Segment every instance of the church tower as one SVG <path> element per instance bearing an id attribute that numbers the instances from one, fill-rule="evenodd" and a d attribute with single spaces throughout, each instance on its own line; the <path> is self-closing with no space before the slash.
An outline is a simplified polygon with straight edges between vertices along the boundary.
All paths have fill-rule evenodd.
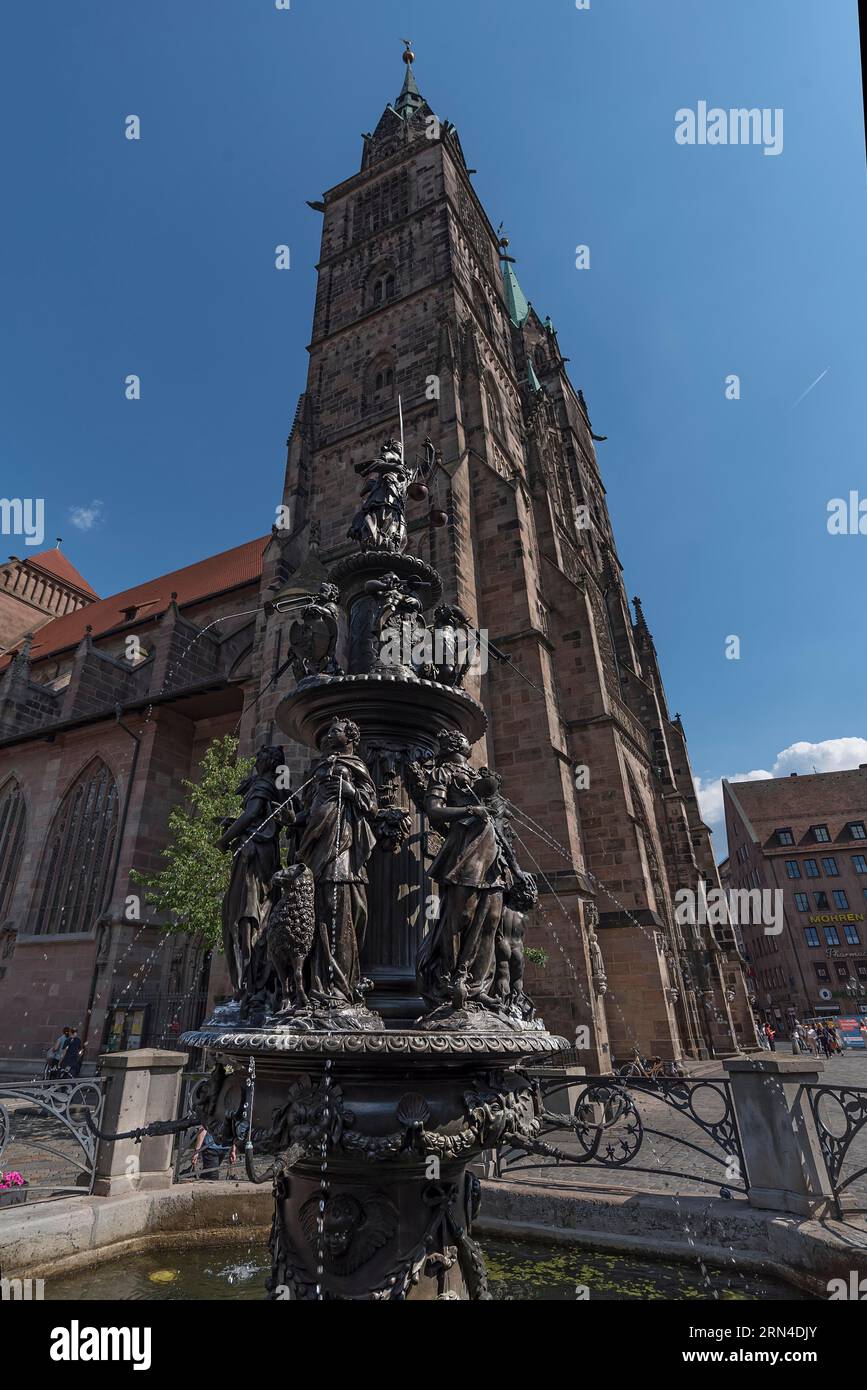
<path id="1" fill-rule="evenodd" d="M 346 534 L 359 500 L 355 465 L 376 455 L 384 439 L 397 435 L 400 398 L 408 459 L 420 458 L 429 438 L 442 458 L 428 497 L 411 504 L 409 549 L 443 576 L 446 603 L 456 604 L 487 637 L 488 660 L 467 687 L 489 711 L 489 731 L 473 754 L 503 775 L 522 867 L 537 877 L 541 897 L 526 944 L 542 950 L 528 970 L 529 988 L 550 1030 L 577 1041 L 578 1059 L 592 1073 L 629 1058 L 633 1046 L 670 1058 L 755 1045 L 739 960 L 731 936 L 676 924 L 675 893 L 718 883 L 708 832 L 698 812 L 681 724 L 669 717 L 653 642 L 640 610 L 634 622 L 626 597 L 586 402 L 569 380 L 552 320 L 543 321 L 524 297 L 505 239 L 495 230 L 474 190 L 457 129 L 436 115 L 419 90 L 408 45 L 403 87 L 364 142 L 360 169 L 311 205 L 324 217 L 308 376 L 292 428 L 280 517 L 266 556 L 255 669 L 262 674 L 258 696 L 248 702 L 243 725 L 244 751 L 275 735 L 274 714 L 287 647 L 287 610 L 353 548 Z M 302 772 L 310 755 L 294 749 L 288 760 Z"/>

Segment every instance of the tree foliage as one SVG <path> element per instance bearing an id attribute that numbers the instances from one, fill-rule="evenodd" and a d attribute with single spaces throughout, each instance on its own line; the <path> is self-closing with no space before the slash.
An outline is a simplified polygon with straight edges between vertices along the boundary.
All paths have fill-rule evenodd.
<path id="1" fill-rule="evenodd" d="M 221 906 L 231 873 L 231 857 L 215 847 L 220 823 L 225 817 L 234 820 L 240 813 L 243 804 L 235 789 L 253 769 L 253 759 L 237 759 L 238 739 L 231 734 L 210 743 L 201 761 L 198 781 L 183 780 L 188 794 L 187 802 L 171 811 L 168 822 L 170 841 L 161 853 L 166 865 L 158 874 L 148 875 L 133 871 L 133 879 L 145 887 L 145 901 L 168 919 L 165 930 L 193 934 L 204 948 L 212 949 L 222 945 Z"/>

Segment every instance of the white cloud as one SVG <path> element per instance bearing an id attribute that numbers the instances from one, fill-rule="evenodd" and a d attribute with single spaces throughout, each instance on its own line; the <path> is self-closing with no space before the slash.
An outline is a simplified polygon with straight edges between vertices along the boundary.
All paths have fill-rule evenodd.
<path id="1" fill-rule="evenodd" d="M 778 753 L 770 771 L 762 769 L 744 773 L 727 774 L 729 782 L 763 780 L 775 777 L 783 777 L 795 772 L 808 774 L 852 769 L 867 761 L 867 739 L 856 737 L 845 737 L 812 743 L 804 741 L 795 743 Z M 722 785 L 722 778 L 710 779 L 696 777 L 694 781 L 703 818 L 715 833 L 715 849 L 718 855 L 725 853 L 725 830 Z"/>
<path id="2" fill-rule="evenodd" d="M 101 522 L 103 503 L 99 500 L 94 500 L 88 505 L 73 506 L 70 510 L 70 520 L 74 526 L 83 531 L 89 531 Z"/>
<path id="3" fill-rule="evenodd" d="M 719 836 L 724 836 L 724 810 L 722 784 L 722 778 L 706 780 L 695 776 L 694 781 L 702 817 L 718 837 L 715 847 L 719 852 Z M 756 770 L 746 773 L 737 773 L 726 778 L 730 781 L 753 781 L 771 779 L 774 774 L 765 770 Z"/>

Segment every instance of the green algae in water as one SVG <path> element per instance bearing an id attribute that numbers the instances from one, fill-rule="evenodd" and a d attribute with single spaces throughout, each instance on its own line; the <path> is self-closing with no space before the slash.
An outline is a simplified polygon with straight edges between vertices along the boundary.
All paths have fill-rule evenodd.
<path id="1" fill-rule="evenodd" d="M 687 1264 L 667 1263 L 610 1254 L 595 1253 L 579 1247 L 537 1244 L 501 1239 L 483 1242 L 492 1297 L 505 1301 L 576 1301 L 580 1285 L 586 1288 L 589 1301 L 719 1300 L 802 1300 L 809 1296 L 761 1275 L 709 1269 L 706 1281 L 697 1262 Z M 263 1301 L 270 1260 L 264 1243 L 237 1241 L 173 1247 L 165 1245 L 59 1276 L 48 1276 L 44 1294 L 48 1300 Z"/>
<path id="2" fill-rule="evenodd" d="M 578 1247 L 539 1245 L 500 1239 L 484 1243 L 489 1282 L 494 1299 L 522 1301 L 536 1300 L 571 1301 L 585 1297 L 590 1301 L 655 1301 L 804 1300 L 810 1296 L 776 1280 L 752 1273 L 707 1268 L 706 1278 L 698 1262 L 685 1264 L 660 1262 L 613 1254 L 594 1253 Z"/>

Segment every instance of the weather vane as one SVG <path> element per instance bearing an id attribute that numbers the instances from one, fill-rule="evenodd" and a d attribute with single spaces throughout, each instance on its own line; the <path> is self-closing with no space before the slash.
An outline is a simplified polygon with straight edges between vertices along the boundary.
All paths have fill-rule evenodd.
<path id="1" fill-rule="evenodd" d="M 404 62 L 411 65 L 415 60 L 415 54 L 412 49 L 412 41 L 408 39 L 403 39 L 402 41 L 405 47 L 403 58 Z"/>

